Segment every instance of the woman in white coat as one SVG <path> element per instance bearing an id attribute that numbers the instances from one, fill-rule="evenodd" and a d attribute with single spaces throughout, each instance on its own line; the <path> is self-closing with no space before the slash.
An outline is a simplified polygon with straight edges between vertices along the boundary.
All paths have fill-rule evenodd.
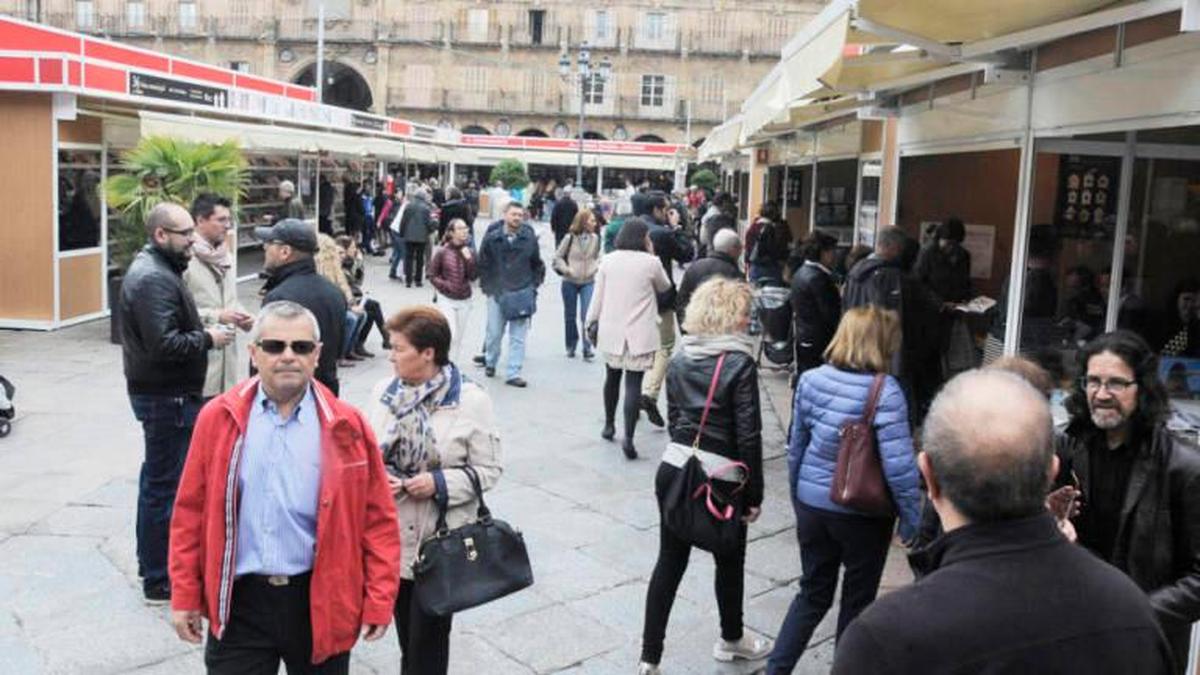
<path id="1" fill-rule="evenodd" d="M 604 355 L 607 370 L 604 388 L 605 424 L 601 436 L 610 441 L 615 435 L 614 419 L 623 375 L 625 380 L 624 433 L 623 451 L 627 458 L 635 459 L 637 455 L 633 440 L 638 415 L 643 374 L 653 366 L 654 356 L 660 345 L 656 295 L 670 288 L 670 282 L 653 250 L 646 221 L 638 217 L 625 221 L 616 237 L 615 250 L 603 257 L 596 276 L 594 294 L 585 325 L 597 324 L 598 332 L 596 346 Z"/>

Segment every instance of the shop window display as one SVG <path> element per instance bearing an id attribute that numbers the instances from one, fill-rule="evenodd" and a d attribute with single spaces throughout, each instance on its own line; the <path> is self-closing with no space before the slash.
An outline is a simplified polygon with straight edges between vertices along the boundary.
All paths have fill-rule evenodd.
<path id="1" fill-rule="evenodd" d="M 91 248 L 100 246 L 103 202 L 101 192 L 102 167 L 101 162 L 102 152 L 98 150 L 59 150 L 58 155 L 58 220 L 59 250 L 66 251 Z"/>

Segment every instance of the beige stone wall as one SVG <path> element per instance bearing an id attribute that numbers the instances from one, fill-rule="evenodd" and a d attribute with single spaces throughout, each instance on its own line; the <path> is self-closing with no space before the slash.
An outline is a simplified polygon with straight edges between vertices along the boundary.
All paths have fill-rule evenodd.
<path id="1" fill-rule="evenodd" d="M 581 41 L 590 42 L 593 64 L 607 56 L 613 73 L 597 103 L 589 99 L 584 130 L 611 139 L 652 134 L 671 142 L 698 141 L 715 125 L 738 110 L 745 97 L 778 59 L 780 47 L 823 6 L 825 0 L 785 1 L 666 0 L 587 3 L 564 0 L 484 1 L 325 0 L 327 21 L 327 59 L 349 66 L 364 79 L 372 92 L 372 110 L 422 122 L 481 127 L 495 133 L 536 129 L 550 135 L 578 133 L 579 84 L 560 78 L 558 60 L 564 47 L 574 59 Z M 315 61 L 316 0 L 143 0 L 140 10 L 126 0 L 42 0 L 43 21 L 225 66 L 238 61 L 254 73 L 292 81 Z M 0 0 L 0 11 L 31 13 L 31 0 Z M 690 110 L 690 139 L 686 122 Z"/>

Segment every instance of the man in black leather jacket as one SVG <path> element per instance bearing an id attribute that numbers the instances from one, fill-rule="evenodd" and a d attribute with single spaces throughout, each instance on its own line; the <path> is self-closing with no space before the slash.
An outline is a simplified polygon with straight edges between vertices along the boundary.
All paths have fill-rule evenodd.
<path id="1" fill-rule="evenodd" d="M 804 371 L 820 366 L 824 361 L 824 352 L 836 332 L 842 314 L 841 299 L 832 271 L 837 255 L 837 240 L 828 234 L 813 232 L 801 244 L 800 249 L 804 262 L 793 272 L 790 298 L 793 314 L 796 367 L 793 385 Z"/>
<path id="2" fill-rule="evenodd" d="M 339 391 L 337 360 L 346 327 L 347 300 L 337 286 L 317 273 L 313 256 L 317 249 L 317 240 L 315 230 L 305 222 L 286 218 L 270 227 L 256 227 L 255 237 L 264 243 L 265 258 L 263 275 L 267 278 L 264 288 L 263 304 L 281 300 L 293 301 L 311 311 L 317 318 L 322 346 L 315 377 L 337 395 Z"/>
<path id="3" fill-rule="evenodd" d="M 736 279 L 743 277 L 737 262 L 741 255 L 742 249 L 741 240 L 734 231 L 722 230 L 714 237 L 713 250 L 704 258 L 696 261 L 688 267 L 679 283 L 676 301 L 676 314 L 682 327 L 685 318 L 687 305 L 696 289 L 706 281 L 715 276 Z"/>
<path id="4" fill-rule="evenodd" d="M 233 333 L 216 326 L 205 330 L 190 292 L 181 277 L 188 265 L 195 236 L 194 222 L 186 209 L 176 204 L 163 203 L 153 208 L 146 218 L 147 246 L 137 255 L 123 278 L 119 302 L 124 368 L 130 402 L 137 420 L 142 424 L 145 438 L 145 455 L 140 474 L 137 516 L 137 554 L 144 595 L 149 602 L 164 602 L 169 599 L 167 552 L 170 514 L 196 416 L 201 408 L 209 348 L 226 346 L 233 338 Z"/>
<path id="5" fill-rule="evenodd" d="M 1073 520 L 1080 544 L 1127 574 L 1146 593 L 1175 656 L 1177 671 L 1182 673 L 1187 663 L 1191 623 L 1200 620 L 1200 449 L 1173 434 L 1165 427 L 1168 409 L 1167 394 L 1157 375 L 1158 361 L 1148 344 L 1135 332 L 1120 330 L 1096 338 L 1079 352 L 1079 369 L 1082 374 L 1066 404 L 1072 418 L 1057 450 L 1062 461 L 1059 484 L 1078 486 L 1083 506 Z"/>

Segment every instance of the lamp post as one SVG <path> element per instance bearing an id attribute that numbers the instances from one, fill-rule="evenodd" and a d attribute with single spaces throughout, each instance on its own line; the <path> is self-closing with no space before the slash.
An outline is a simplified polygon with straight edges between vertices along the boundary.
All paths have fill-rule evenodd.
<path id="1" fill-rule="evenodd" d="M 611 62 L 607 56 L 603 58 L 594 73 L 591 68 L 591 61 L 587 43 L 585 42 L 580 45 L 574 72 L 569 54 L 564 51 L 561 55 L 558 64 L 561 78 L 570 85 L 578 80 L 579 94 L 579 122 L 577 134 L 577 152 L 576 183 L 577 189 L 583 189 L 582 161 L 583 157 L 583 132 L 585 121 L 585 109 L 589 90 L 594 90 L 597 86 L 602 87 L 611 76 Z M 599 185 L 596 192 L 600 191 Z"/>

